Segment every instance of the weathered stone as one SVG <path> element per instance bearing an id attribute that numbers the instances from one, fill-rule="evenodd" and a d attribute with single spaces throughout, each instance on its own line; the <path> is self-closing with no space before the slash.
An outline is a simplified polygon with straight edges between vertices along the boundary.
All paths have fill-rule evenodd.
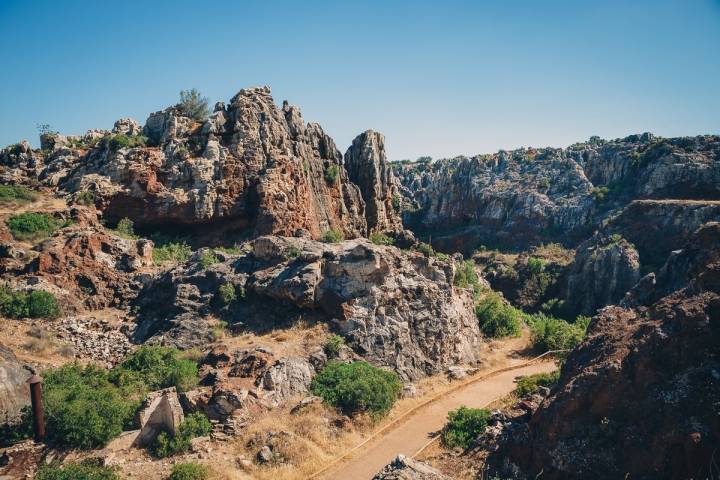
<path id="1" fill-rule="evenodd" d="M 21 364 L 11 350 L 0 344 L 0 426 L 7 423 L 12 424 L 19 419 L 22 408 L 29 405 L 30 399 L 29 387 L 26 382 L 28 378 L 33 374 Z"/>
<path id="2" fill-rule="evenodd" d="M 153 392 L 148 395 L 137 413 L 137 422 L 140 427 L 140 431 L 134 443 L 135 446 L 145 446 L 149 444 L 158 436 L 160 432 L 165 431 L 172 435 L 176 434 L 184 418 L 183 410 L 179 401 L 175 387 L 170 387 L 165 389 Z"/>
<path id="3" fill-rule="evenodd" d="M 448 480 L 451 478 L 442 474 L 442 473 L 426 464 L 400 454 L 389 464 L 382 469 L 379 473 L 374 476 L 372 480 Z"/>

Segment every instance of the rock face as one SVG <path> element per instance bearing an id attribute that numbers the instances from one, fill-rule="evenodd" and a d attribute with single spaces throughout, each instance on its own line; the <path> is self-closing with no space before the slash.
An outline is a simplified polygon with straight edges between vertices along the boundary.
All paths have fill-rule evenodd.
<path id="1" fill-rule="evenodd" d="M 401 219 L 398 212 L 400 197 L 395 185 L 392 171 L 385 158 L 384 138 L 382 134 L 368 130 L 354 139 L 351 146 L 345 154 L 344 160 L 350 181 L 357 185 L 366 204 L 365 214 L 369 232 L 399 232 L 403 230 Z"/>
<path id="2" fill-rule="evenodd" d="M 475 363 L 478 359 L 480 336 L 470 291 L 453 287 L 454 262 L 414 253 L 404 253 L 395 247 L 377 246 L 365 240 L 346 241 L 340 244 L 327 244 L 301 238 L 264 236 L 245 245 L 246 255 L 229 255 L 217 252 L 219 262 L 205 268 L 199 262 L 200 254 L 186 264 L 172 269 L 147 286 L 140 294 L 137 303 L 141 320 L 136 331 L 136 340 L 170 343 L 186 348 L 197 344 L 210 334 L 210 327 L 203 317 L 211 312 L 229 321 L 235 329 L 267 329 L 288 323 L 299 316 L 333 323 L 357 353 L 375 364 L 390 366 L 406 380 L 444 371 L 449 366 L 460 363 Z M 253 301 L 239 300 L 223 306 L 218 300 L 218 288 L 229 283 Z"/>
<path id="3" fill-rule="evenodd" d="M 30 400 L 29 387 L 26 381 L 31 375 L 30 371 L 23 367 L 12 352 L 0 343 L 0 425 L 7 423 L 12 423 L 19 419 L 22 408 L 29 404 Z"/>
<path id="4" fill-rule="evenodd" d="M 522 248 L 542 242 L 559 241 L 574 246 L 585 238 L 606 219 L 614 216 L 633 199 L 720 200 L 720 136 L 707 136 L 661 139 L 645 133 L 611 141 L 595 139 L 563 149 L 524 149 L 470 158 L 461 157 L 432 163 L 396 164 L 393 170 L 401 182 L 405 203 L 413 206 L 404 213 L 405 226 L 424 236 L 431 236 L 436 247 L 450 251 L 470 252 L 481 244 Z M 692 218 L 692 214 L 678 213 L 679 209 L 696 211 L 698 207 L 686 202 L 678 202 L 675 214 Z M 680 222 L 659 216 L 654 219 L 661 223 Z M 704 222 L 716 219 L 704 216 Z M 685 238 L 673 248 L 680 248 Z"/>
<path id="5" fill-rule="evenodd" d="M 716 354 L 720 338 L 720 226 L 716 222 L 700 229 L 686 249 L 670 258 L 659 281 L 644 289 L 644 297 L 635 289 L 624 306 L 606 307 L 593 319 L 586 339 L 568 358 L 562 369 L 559 385 L 535 412 L 524 430 L 512 436 L 497 453 L 499 463 L 506 459 L 518 466 L 531 478 L 543 469 L 543 478 L 617 478 L 628 476 L 639 479 L 672 478 L 707 478 L 712 476 L 713 455 L 720 441 L 716 402 L 720 395 L 720 362 Z"/>
<path id="6" fill-rule="evenodd" d="M 368 141 L 352 146 L 348 153 L 357 185 L 349 178 L 340 152 L 318 124 L 304 122 L 298 109 L 285 103 L 278 109 L 267 87 L 240 90 L 226 106 L 220 102 L 206 121 L 198 122 L 184 115 L 178 106 L 151 114 L 142 128 L 132 119 L 119 119 L 111 132 L 93 131 L 82 137 L 44 136 L 44 152 L 34 152 L 24 143 L 0 151 L 0 173 L 4 178 L 23 179 L 59 188 L 67 193 L 93 191 L 95 204 L 110 224 L 128 216 L 139 227 L 194 228 L 196 233 L 205 233 L 211 224 L 217 237 L 229 232 L 238 236 L 276 234 L 291 236 L 301 229 L 317 239 L 330 229 L 341 232 L 348 238 L 367 235 L 369 231 L 402 230 L 398 215 L 392 207 L 392 175 L 387 164 L 381 135 L 367 133 L 360 136 Z"/>
<path id="7" fill-rule="evenodd" d="M 421 462 L 414 460 L 403 455 L 398 455 L 395 460 L 382 469 L 379 473 L 374 476 L 372 480 L 449 480 L 449 478 L 437 470 Z"/>
<path id="8" fill-rule="evenodd" d="M 636 284 L 640 277 L 640 267 L 639 256 L 633 245 L 617 235 L 615 236 L 594 238 L 585 242 L 578 247 L 574 263 L 569 267 L 564 294 L 565 309 L 572 314 L 593 315 L 597 309 L 609 305 L 616 304 Z"/>

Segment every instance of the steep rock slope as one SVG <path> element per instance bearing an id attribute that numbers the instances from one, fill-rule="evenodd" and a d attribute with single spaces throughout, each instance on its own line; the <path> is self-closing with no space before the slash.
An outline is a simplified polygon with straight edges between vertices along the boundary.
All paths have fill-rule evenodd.
<path id="1" fill-rule="evenodd" d="M 135 334 L 137 340 L 170 343 L 189 348 L 209 340 L 211 327 L 203 317 L 211 313 L 229 321 L 233 328 L 268 329 L 302 318 L 333 323 L 357 353 L 375 364 L 392 367 L 403 379 L 412 379 L 439 372 L 456 363 L 475 363 L 478 359 L 480 336 L 470 291 L 453 286 L 454 263 L 415 253 L 404 253 L 394 247 L 378 246 L 364 240 L 347 241 L 340 244 L 325 244 L 302 238 L 263 236 L 247 244 L 243 255 L 216 253 L 217 262 L 203 267 L 202 260 L 210 251 L 200 253 L 186 264 L 172 269 L 147 286 L 138 297 L 140 323 Z M 222 285 L 230 285 L 241 298 L 228 304 L 220 301 L 219 292 Z"/>

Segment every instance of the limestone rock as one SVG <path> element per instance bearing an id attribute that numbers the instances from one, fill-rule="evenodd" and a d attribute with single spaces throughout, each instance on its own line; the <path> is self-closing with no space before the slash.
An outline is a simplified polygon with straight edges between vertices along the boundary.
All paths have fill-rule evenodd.
<path id="1" fill-rule="evenodd" d="M 137 413 L 137 422 L 140 427 L 140 431 L 134 442 L 134 446 L 145 446 L 149 444 L 158 436 L 160 432 L 165 431 L 173 435 L 177 434 L 179 428 L 184 418 L 183 410 L 178 397 L 175 387 L 171 387 L 158 391 L 152 392 L 148 395 Z"/>
<path id="2" fill-rule="evenodd" d="M 315 370 L 310 363 L 304 360 L 296 358 L 288 358 L 279 360 L 265 372 L 260 381 L 260 387 L 267 392 L 267 397 L 273 405 L 278 405 L 295 395 L 307 392 L 310 386 L 310 383 L 315 374 Z"/>
<path id="3" fill-rule="evenodd" d="M 379 473 L 374 476 L 372 480 L 448 480 L 451 478 L 442 474 L 442 473 L 426 464 L 412 459 L 400 454 L 389 464 L 382 469 Z"/>
<path id="4" fill-rule="evenodd" d="M 30 399 L 29 387 L 26 381 L 31 376 L 31 372 L 25 368 L 17 359 L 11 350 L 0 344 L 0 424 L 13 423 L 19 419 L 22 408 L 29 405 Z"/>

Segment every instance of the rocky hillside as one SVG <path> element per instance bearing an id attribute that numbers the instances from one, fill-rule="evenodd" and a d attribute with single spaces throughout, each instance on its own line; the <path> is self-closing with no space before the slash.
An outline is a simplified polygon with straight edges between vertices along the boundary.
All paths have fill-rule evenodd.
<path id="1" fill-rule="evenodd" d="M 704 136 L 667 139 L 644 133 L 610 141 L 595 139 L 563 149 L 547 148 L 506 151 L 469 158 L 461 157 L 429 163 L 395 163 L 393 169 L 398 179 L 406 208 L 404 214 L 405 224 L 442 250 L 469 253 L 480 245 L 522 249 L 543 242 L 559 242 L 573 247 L 600 228 L 625 236 L 641 248 L 640 256 L 660 265 L 670 251 L 681 247 L 689 232 L 704 222 L 720 218 L 717 202 L 720 198 L 720 136 Z M 668 232 L 660 239 L 654 234 L 659 231 Z"/>

